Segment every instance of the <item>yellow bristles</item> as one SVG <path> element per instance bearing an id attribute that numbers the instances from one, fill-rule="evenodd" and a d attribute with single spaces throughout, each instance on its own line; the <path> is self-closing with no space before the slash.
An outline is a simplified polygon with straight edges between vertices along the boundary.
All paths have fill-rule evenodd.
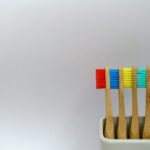
<path id="1" fill-rule="evenodd" d="M 132 88 L 132 68 L 125 68 L 123 69 L 124 75 L 124 88 Z"/>

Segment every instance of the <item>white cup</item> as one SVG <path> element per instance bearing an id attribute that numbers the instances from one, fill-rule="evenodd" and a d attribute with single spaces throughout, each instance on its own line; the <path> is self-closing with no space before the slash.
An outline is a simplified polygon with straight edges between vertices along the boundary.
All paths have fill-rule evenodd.
<path id="1" fill-rule="evenodd" d="M 105 119 L 101 119 L 100 122 L 99 126 L 100 128 L 100 137 L 101 149 L 99 150 L 150 150 L 150 139 L 128 139 L 130 138 L 126 139 L 109 139 L 105 138 L 103 132 L 104 134 L 104 131 Z M 144 117 L 139 117 L 140 133 L 142 133 L 144 120 Z M 129 138 L 129 133 L 131 121 L 131 117 L 128 117 L 126 118 L 127 122 L 127 128 L 128 136 Z M 116 118 L 118 117 L 114 118 L 115 124 L 115 134 L 117 131 L 117 123 L 118 118 Z"/>

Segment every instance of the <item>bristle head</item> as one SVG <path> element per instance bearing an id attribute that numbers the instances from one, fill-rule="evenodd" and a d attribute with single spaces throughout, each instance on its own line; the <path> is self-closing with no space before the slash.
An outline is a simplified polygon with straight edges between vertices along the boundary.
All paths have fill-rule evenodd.
<path id="1" fill-rule="evenodd" d="M 110 88 L 113 89 L 118 89 L 119 87 L 119 70 L 117 69 L 110 69 Z"/>
<path id="2" fill-rule="evenodd" d="M 140 68 L 142 67 L 138 68 L 137 73 L 137 87 L 140 88 L 146 88 L 146 79 L 147 73 L 146 68 Z"/>
<path id="3" fill-rule="evenodd" d="M 96 89 L 101 89 L 106 87 L 105 74 L 105 69 L 96 69 Z"/>
<path id="4" fill-rule="evenodd" d="M 124 88 L 132 88 L 132 68 L 123 68 L 123 72 L 124 76 L 123 79 L 124 77 Z"/>

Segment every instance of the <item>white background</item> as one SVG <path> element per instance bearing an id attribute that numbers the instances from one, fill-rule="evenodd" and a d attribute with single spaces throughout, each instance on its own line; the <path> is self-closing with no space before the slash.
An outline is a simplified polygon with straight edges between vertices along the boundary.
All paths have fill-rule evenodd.
<path id="1" fill-rule="evenodd" d="M 119 66 L 128 67 L 132 65 L 143 66 L 150 65 L 150 1 L 134 0 L 44 0 L 0 0 L 0 150 L 99 150 L 99 129 L 98 125 L 100 117 L 103 117 L 105 113 L 105 105 L 104 90 L 95 90 L 95 69 L 107 66 L 114 68 Z M 131 115 L 131 90 L 125 90 L 125 95 L 126 111 L 127 115 Z M 144 90 L 139 90 L 139 103 L 140 115 L 144 114 L 145 102 L 145 94 Z M 118 106 L 117 91 L 112 91 L 113 111 L 116 116 L 118 113 Z"/>

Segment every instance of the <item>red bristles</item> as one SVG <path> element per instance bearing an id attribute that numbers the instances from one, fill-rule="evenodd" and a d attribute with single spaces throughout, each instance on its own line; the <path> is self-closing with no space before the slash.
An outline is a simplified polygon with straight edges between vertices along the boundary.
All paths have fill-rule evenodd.
<path id="1" fill-rule="evenodd" d="M 105 69 L 96 69 L 96 89 L 106 88 L 104 87 L 106 87 L 105 76 Z"/>

